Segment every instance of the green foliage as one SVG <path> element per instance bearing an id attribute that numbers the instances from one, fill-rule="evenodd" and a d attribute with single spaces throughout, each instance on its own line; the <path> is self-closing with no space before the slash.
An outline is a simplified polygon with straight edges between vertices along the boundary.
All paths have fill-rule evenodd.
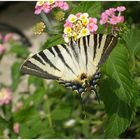
<path id="1" fill-rule="evenodd" d="M 90 15 L 88 16 L 95 17 L 99 17 L 99 15 L 101 11 L 101 2 L 97 2 L 89 1 L 91 2 L 87 1 L 83 1 L 85 2 L 81 2 L 78 4 L 78 8 L 76 8 L 74 7 L 71 12 L 71 13 L 75 14 L 80 12 L 83 13 L 87 13 Z"/>
<path id="2" fill-rule="evenodd" d="M 27 47 L 26 47 L 21 44 L 13 42 L 11 42 L 11 47 L 10 51 L 11 53 L 15 53 L 17 57 L 25 58 L 29 55 L 29 51 L 27 49 Z"/>
<path id="3" fill-rule="evenodd" d="M 20 82 L 20 72 L 19 72 L 21 65 L 21 63 L 17 62 L 15 62 L 12 66 L 11 71 L 11 75 L 12 83 L 11 87 L 14 92 L 17 88 Z"/>
<path id="4" fill-rule="evenodd" d="M 110 78 L 106 79 L 101 87 L 101 95 L 103 100 L 105 104 L 106 111 L 108 114 L 108 119 L 106 129 L 106 135 L 109 137 L 115 137 L 117 136 L 125 130 L 130 124 L 135 114 L 136 106 L 137 91 L 134 91 L 133 82 L 131 75 L 129 71 L 128 58 L 128 53 L 126 49 L 123 45 L 119 44 L 118 44 L 109 57 L 106 63 L 103 68 L 103 72 L 105 72 L 109 77 Z"/>
<path id="5" fill-rule="evenodd" d="M 42 49 L 45 49 L 56 45 L 64 43 L 64 41 L 62 37 L 62 35 L 53 35 L 55 36 L 51 36 L 50 39 L 49 37 L 43 46 L 42 45 Z"/>
<path id="6" fill-rule="evenodd" d="M 128 30 L 128 31 L 123 37 L 124 41 L 125 39 L 126 47 L 127 47 L 129 51 L 131 56 L 134 57 L 139 53 L 140 49 L 140 39 L 139 38 L 140 34 L 140 30 L 136 29 L 130 29 L 132 30 Z"/>

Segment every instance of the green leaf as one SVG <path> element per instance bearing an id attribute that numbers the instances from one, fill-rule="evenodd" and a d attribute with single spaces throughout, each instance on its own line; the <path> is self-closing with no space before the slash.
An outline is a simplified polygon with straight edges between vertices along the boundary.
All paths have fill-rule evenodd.
<path id="1" fill-rule="evenodd" d="M 123 39 L 125 40 L 126 46 L 128 49 L 130 53 L 130 55 L 131 55 L 135 56 L 140 50 L 140 30 L 136 29 L 133 29 L 129 30 L 125 35 L 124 33 Z"/>
<path id="2" fill-rule="evenodd" d="M 30 106 L 27 107 L 29 108 L 24 108 L 19 111 L 20 112 L 15 112 L 13 115 L 13 117 L 15 121 L 15 122 L 19 122 L 20 123 L 25 122 L 32 118 L 34 115 L 34 118 L 37 114 L 38 116 L 38 111 L 34 108 Z"/>
<path id="3" fill-rule="evenodd" d="M 11 87 L 14 92 L 18 86 L 20 82 L 20 71 L 21 63 L 17 62 L 16 62 L 12 65 L 11 72 L 12 83 Z"/>
<path id="4" fill-rule="evenodd" d="M 44 49 L 55 46 L 56 45 L 65 43 L 63 39 L 62 35 L 57 35 L 49 37 L 45 43 L 42 47 L 42 49 Z"/>
<path id="5" fill-rule="evenodd" d="M 29 98 L 24 101 L 24 106 L 23 107 L 25 108 L 31 105 L 29 104 L 32 102 L 33 102 L 33 106 L 37 106 L 38 105 L 45 100 L 43 98 L 46 93 L 43 87 L 41 87 L 37 89 L 33 94 L 28 97 Z"/>
<path id="6" fill-rule="evenodd" d="M 28 80 L 28 84 L 31 85 L 32 84 L 36 86 L 37 87 L 41 87 L 45 84 L 43 84 L 43 79 L 39 78 L 35 76 L 29 76 Z"/>
<path id="7" fill-rule="evenodd" d="M 125 47 L 120 44 L 116 46 L 116 47 L 110 55 L 106 63 L 103 67 L 103 72 L 107 74 L 110 77 L 109 80 L 105 80 L 101 85 L 100 87 L 100 91 L 101 97 L 105 105 L 105 108 L 108 115 L 108 120 L 106 124 L 106 130 L 105 128 L 106 136 L 109 137 L 116 137 L 120 135 L 130 124 L 135 114 L 136 104 L 137 92 L 134 91 L 133 82 L 131 75 L 129 72 L 128 57 L 128 53 Z"/>
<path id="8" fill-rule="evenodd" d="M 10 44 L 13 46 L 11 47 L 10 52 L 15 53 L 17 57 L 26 58 L 29 54 L 29 50 L 28 52 L 27 47 L 22 46 L 21 44 L 14 43 Z"/>
<path id="9" fill-rule="evenodd" d="M 71 106 L 67 105 L 68 104 L 63 104 L 62 106 L 62 104 L 58 106 L 53 110 L 51 115 L 53 120 L 61 120 L 61 121 L 65 119 L 69 118 L 70 114 L 72 110 Z"/>
<path id="10" fill-rule="evenodd" d="M 101 9 L 101 3 L 99 2 L 87 1 L 83 1 L 85 2 L 80 2 L 80 3 L 77 7 L 77 8 L 72 9 L 71 13 L 75 14 L 80 12 L 83 13 L 87 13 L 90 15 L 88 16 L 94 17 L 98 17 L 100 13 Z"/>

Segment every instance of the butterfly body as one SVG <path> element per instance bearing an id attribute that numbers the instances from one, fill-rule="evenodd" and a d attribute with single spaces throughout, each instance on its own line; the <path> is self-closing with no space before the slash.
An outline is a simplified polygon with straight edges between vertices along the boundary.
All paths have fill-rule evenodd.
<path id="1" fill-rule="evenodd" d="M 98 79 L 100 78 L 99 68 L 105 61 L 112 50 L 115 46 L 117 42 L 117 38 L 112 35 L 100 34 L 95 34 L 93 35 L 89 35 L 81 38 L 76 41 L 77 42 L 72 41 L 68 44 L 63 44 L 54 46 L 50 48 L 44 50 L 34 55 L 25 61 L 21 68 L 21 72 L 25 74 L 29 74 L 38 76 L 47 79 L 57 80 L 61 85 L 62 83 L 65 87 L 69 88 L 69 87 L 81 94 L 87 91 L 94 91 L 96 87 Z"/>

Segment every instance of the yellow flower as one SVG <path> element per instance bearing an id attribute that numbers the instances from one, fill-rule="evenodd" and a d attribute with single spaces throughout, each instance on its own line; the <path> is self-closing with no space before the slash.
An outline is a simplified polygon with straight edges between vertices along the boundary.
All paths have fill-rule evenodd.
<path id="1" fill-rule="evenodd" d="M 39 0 L 38 2 L 37 0 L 36 6 L 41 6 L 46 2 L 43 0 Z"/>
<path id="2" fill-rule="evenodd" d="M 75 32 L 73 32 L 72 35 L 75 41 L 77 38 L 77 33 Z"/>
<path id="3" fill-rule="evenodd" d="M 50 5 L 54 3 L 54 0 L 47 0 Z"/>
<path id="4" fill-rule="evenodd" d="M 90 34 L 89 30 L 85 28 L 83 28 L 80 33 L 81 36 L 85 36 Z"/>
<path id="5" fill-rule="evenodd" d="M 70 27 L 66 27 L 64 30 L 65 35 L 66 34 L 70 34 L 71 32 L 71 28 Z"/>
<path id="6" fill-rule="evenodd" d="M 37 23 L 37 24 L 33 26 L 33 31 L 35 35 L 40 35 L 44 30 L 46 26 L 45 25 L 43 22 L 41 22 Z"/>
<path id="7" fill-rule="evenodd" d="M 80 19 L 83 20 L 83 19 L 87 19 L 89 15 L 87 14 L 89 13 L 84 13 L 80 15 Z"/>
<path id="8" fill-rule="evenodd" d="M 68 17 L 69 21 L 69 22 L 73 23 L 74 22 L 78 19 L 77 18 L 75 15 L 72 14 Z"/>
<path id="9" fill-rule="evenodd" d="M 82 24 L 86 26 L 89 22 L 89 20 L 90 19 L 86 18 L 82 20 Z"/>

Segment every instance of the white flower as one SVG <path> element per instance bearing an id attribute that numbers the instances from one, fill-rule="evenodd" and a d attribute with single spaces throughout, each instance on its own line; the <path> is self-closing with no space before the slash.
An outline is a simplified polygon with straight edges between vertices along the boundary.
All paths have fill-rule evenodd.
<path id="1" fill-rule="evenodd" d="M 70 14 L 68 18 L 69 22 L 73 23 L 74 22 L 78 19 L 77 18 L 75 15 L 71 14 Z"/>
<path id="2" fill-rule="evenodd" d="M 87 14 L 89 13 L 84 13 L 80 15 L 80 19 L 83 20 L 83 19 L 87 19 L 89 15 Z"/>
<path id="3" fill-rule="evenodd" d="M 64 126 L 66 127 L 70 127 L 74 125 L 76 122 L 76 120 L 72 119 L 68 120 L 67 122 L 65 122 Z"/>

